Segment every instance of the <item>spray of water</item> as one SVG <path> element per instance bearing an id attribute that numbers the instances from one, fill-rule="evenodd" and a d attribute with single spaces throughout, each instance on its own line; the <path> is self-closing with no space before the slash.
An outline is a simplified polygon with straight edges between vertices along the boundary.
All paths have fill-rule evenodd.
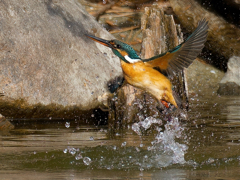
<path id="1" fill-rule="evenodd" d="M 102 146 L 90 147 L 81 148 L 81 150 L 77 148 L 69 147 L 62 152 L 68 153 L 75 157 L 74 159 L 77 166 L 83 166 L 81 167 L 91 166 L 91 168 L 104 169 L 127 169 L 131 168 L 138 169 L 141 171 L 147 169 L 167 167 L 176 164 L 185 164 L 186 162 L 184 156 L 188 148 L 188 146 L 182 143 L 177 142 L 184 137 L 184 128 L 180 122 L 178 118 L 174 118 L 162 125 L 162 121 L 153 117 L 147 117 L 140 122 L 134 123 L 131 127 L 132 130 L 137 133 L 141 139 L 142 132 L 150 129 L 153 124 L 157 132 L 157 133 L 153 141 L 146 147 L 140 142 L 139 146 L 131 146 L 131 143 L 123 142 L 119 146 L 113 145 L 114 146 L 106 145 Z M 93 141 L 90 137 L 90 141 Z"/>
<path id="2" fill-rule="evenodd" d="M 153 153 L 151 153 L 152 157 L 152 162 L 149 163 L 155 164 L 158 167 L 165 167 L 171 164 L 182 164 L 186 163 L 184 156 L 188 148 L 188 146 L 187 145 L 178 143 L 177 140 L 181 138 L 183 133 L 184 129 L 179 122 L 179 119 L 176 117 L 170 120 L 164 125 L 165 129 L 163 132 L 162 128 L 157 128 L 158 133 L 155 138 L 156 139 L 152 142 L 152 146 L 147 149 Z M 142 133 L 141 132 L 141 128 L 143 128 L 146 130 L 150 128 L 152 124 L 161 124 L 161 120 L 153 118 L 154 117 L 149 117 L 144 120 L 138 123 L 134 123 L 132 126 L 132 130 L 133 130 L 138 134 Z"/>

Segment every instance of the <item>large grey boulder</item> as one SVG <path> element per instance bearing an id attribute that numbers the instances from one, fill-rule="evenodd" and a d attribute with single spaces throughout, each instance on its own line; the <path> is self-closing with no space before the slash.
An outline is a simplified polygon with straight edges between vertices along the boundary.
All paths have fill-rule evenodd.
<path id="1" fill-rule="evenodd" d="M 228 69 L 224 76 L 219 84 L 219 86 L 218 93 L 222 95 L 240 95 L 240 57 L 236 56 L 234 56 L 230 58 L 228 62 Z"/>
<path id="2" fill-rule="evenodd" d="M 63 106 L 77 106 L 81 109 L 85 110 L 97 107 L 102 104 L 100 97 L 107 93 L 107 82 L 122 73 L 120 66 L 119 59 L 114 55 L 110 49 L 94 42 L 86 37 L 85 33 L 91 33 L 103 38 L 112 39 L 113 37 L 105 30 L 88 14 L 77 0 L 54 1 L 52 0 L 39 1 L 25 0 L 2 0 L 0 3 L 0 86 L 0 92 L 4 92 L 5 96 L 4 100 L 13 99 L 22 99 L 27 103 L 33 105 L 39 103 L 43 105 L 56 104 Z"/>

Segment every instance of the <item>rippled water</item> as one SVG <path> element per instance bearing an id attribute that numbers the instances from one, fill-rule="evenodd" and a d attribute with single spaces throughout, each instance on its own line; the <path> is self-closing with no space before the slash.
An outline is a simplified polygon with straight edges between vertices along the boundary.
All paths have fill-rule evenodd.
<path id="1" fill-rule="evenodd" d="M 158 127 L 158 120 L 150 117 L 141 123 L 131 125 L 124 132 L 116 133 L 112 139 L 106 126 L 81 126 L 76 121 L 56 120 L 45 120 L 25 121 L 19 125 L 15 119 L 16 128 L 7 134 L 1 135 L 0 153 L 0 169 L 1 179 L 140 179 L 239 179 L 240 163 L 240 97 L 227 96 L 217 97 L 219 96 L 211 97 L 199 97 L 191 98 L 190 104 L 189 117 L 189 121 L 180 122 L 176 119 L 166 122 L 164 126 Z M 156 127 L 148 129 L 151 122 Z"/>

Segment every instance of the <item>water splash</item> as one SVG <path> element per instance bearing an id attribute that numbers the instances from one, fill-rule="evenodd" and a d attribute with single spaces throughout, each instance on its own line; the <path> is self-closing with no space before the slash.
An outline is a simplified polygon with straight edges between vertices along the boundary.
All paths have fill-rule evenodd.
<path id="1" fill-rule="evenodd" d="M 144 161 L 147 163 L 142 164 L 142 167 L 164 167 L 168 166 L 172 164 L 182 164 L 186 163 L 184 156 L 187 151 L 188 147 L 186 144 L 181 144 L 176 140 L 182 138 L 182 134 L 185 128 L 181 126 L 178 120 L 179 119 L 175 117 L 169 121 L 164 125 L 165 129 L 163 132 L 161 127 L 159 127 L 155 129 L 159 132 L 156 136 L 154 142 L 153 140 L 152 145 L 147 148 L 150 153 L 151 151 L 150 157 L 149 155 L 148 160 Z M 132 124 L 132 130 L 134 130 L 137 134 L 141 135 L 141 128 L 144 128 L 144 130 L 148 130 L 153 124 L 161 124 L 162 122 L 161 120 L 153 118 L 154 117 L 147 117 L 146 119 L 140 122 Z"/>
<path id="2" fill-rule="evenodd" d="M 89 165 L 91 168 L 102 169 L 139 169 L 143 170 L 152 169 L 157 169 L 170 166 L 174 164 L 187 164 L 184 157 L 188 148 L 189 147 L 185 144 L 177 142 L 186 136 L 183 135 L 184 127 L 179 123 L 178 118 L 174 118 L 163 126 L 159 127 L 162 125 L 162 120 L 151 117 L 148 117 L 142 121 L 134 124 L 130 127 L 138 134 L 140 139 L 142 137 L 141 133 L 151 128 L 154 123 L 157 133 L 151 143 L 147 144 L 140 142 L 138 146 L 132 146 L 133 144 L 127 141 L 122 142 L 118 145 L 104 145 L 93 147 L 87 147 L 79 149 L 71 147 L 69 147 L 62 152 L 66 153 L 67 152 L 73 156 L 75 160 L 76 165 L 84 167 Z M 70 161 L 72 163 L 75 161 Z"/>
<path id="3" fill-rule="evenodd" d="M 163 122 L 159 119 L 158 119 L 151 117 L 147 117 L 147 118 L 140 122 L 136 123 L 135 122 L 132 126 L 132 130 L 134 131 L 139 135 L 143 134 L 141 132 L 141 128 L 144 128 L 145 131 L 150 128 L 152 124 L 157 124 L 161 125 L 162 123 Z M 161 130 L 160 128 L 159 131 Z"/>
<path id="4" fill-rule="evenodd" d="M 160 131 L 159 132 L 155 139 L 156 139 L 153 143 L 153 148 L 155 151 L 158 150 L 163 150 L 164 152 L 164 154 L 170 155 L 170 160 L 172 160 L 171 164 L 182 164 L 186 163 L 184 156 L 188 148 L 189 147 L 185 144 L 181 144 L 176 141 L 176 140 L 181 138 L 182 137 L 182 133 L 184 129 L 180 124 L 178 120 L 178 118 L 174 118 L 170 121 L 166 123 L 164 132 Z"/>

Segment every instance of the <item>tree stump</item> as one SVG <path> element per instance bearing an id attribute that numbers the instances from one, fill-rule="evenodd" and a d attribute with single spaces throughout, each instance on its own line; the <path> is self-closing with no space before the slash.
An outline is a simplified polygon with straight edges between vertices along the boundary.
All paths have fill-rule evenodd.
<path id="1" fill-rule="evenodd" d="M 145 13 L 142 19 L 142 25 L 141 25 L 143 32 L 142 54 L 142 58 L 149 58 L 156 55 L 160 54 L 172 49 L 178 45 L 183 42 L 183 35 L 181 31 L 180 25 L 176 25 L 172 15 L 168 15 L 164 14 L 164 10 L 160 9 L 156 6 L 153 6 L 151 9 L 147 8 L 145 9 Z M 182 105 L 184 109 L 187 109 L 187 90 L 184 88 L 187 87 L 184 75 L 184 72 L 181 72 L 170 78 L 176 92 L 178 93 L 182 100 Z"/>
<path id="2" fill-rule="evenodd" d="M 149 58 L 155 55 L 163 53 L 183 42 L 183 37 L 180 26 L 175 24 L 174 20 L 172 15 L 168 15 L 164 14 L 164 10 L 159 8 L 158 6 L 154 6 L 150 8 L 145 8 L 145 12 L 141 20 L 141 26 L 143 33 L 143 40 L 141 52 L 141 58 Z M 118 129 L 123 126 L 123 127 L 130 123 L 137 122 L 143 120 L 147 117 L 151 116 L 155 118 L 164 119 L 164 115 L 160 113 L 157 108 L 158 104 L 157 100 L 151 95 L 139 89 L 128 84 L 127 84 L 120 88 L 117 92 L 115 97 L 111 102 L 112 106 L 109 115 L 109 125 L 110 129 Z M 187 96 L 186 94 L 183 73 L 178 73 L 172 80 L 175 89 L 183 100 L 185 102 L 187 102 Z M 186 103 L 184 103 L 183 107 L 187 107 Z"/>

